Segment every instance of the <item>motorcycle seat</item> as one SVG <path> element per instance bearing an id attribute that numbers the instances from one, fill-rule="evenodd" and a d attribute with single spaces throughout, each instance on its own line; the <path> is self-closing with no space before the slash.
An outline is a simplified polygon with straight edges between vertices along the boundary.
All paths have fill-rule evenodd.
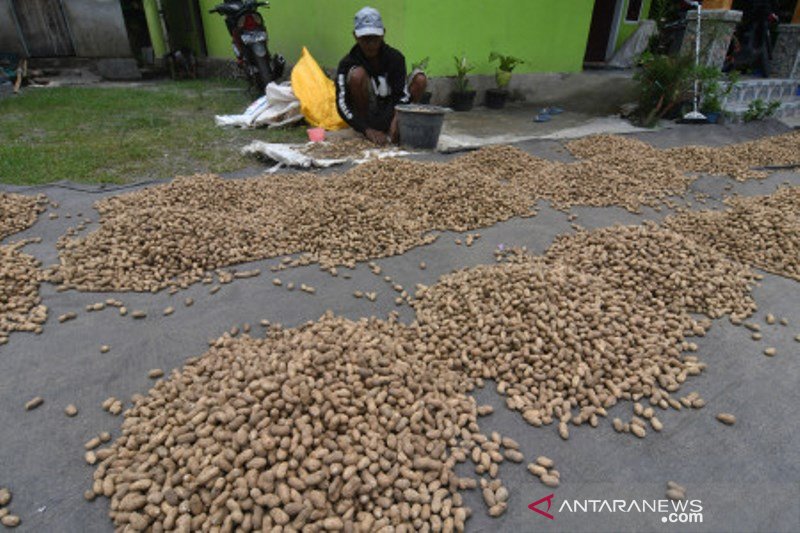
<path id="1" fill-rule="evenodd" d="M 238 2 L 233 2 L 229 3 L 221 4 L 214 9 L 221 14 L 226 15 L 233 15 L 241 11 L 243 7 L 242 3 Z"/>

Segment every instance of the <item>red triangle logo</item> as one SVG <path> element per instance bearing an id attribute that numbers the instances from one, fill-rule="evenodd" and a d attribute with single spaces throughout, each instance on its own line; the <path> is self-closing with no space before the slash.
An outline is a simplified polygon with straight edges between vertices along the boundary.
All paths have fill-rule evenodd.
<path id="1" fill-rule="evenodd" d="M 529 504 L 528 508 L 533 511 L 551 520 L 554 520 L 554 516 L 549 513 L 552 503 L 552 499 L 554 498 L 554 494 L 551 494 L 534 502 Z M 547 511 L 544 511 L 536 507 L 546 501 L 547 503 Z"/>

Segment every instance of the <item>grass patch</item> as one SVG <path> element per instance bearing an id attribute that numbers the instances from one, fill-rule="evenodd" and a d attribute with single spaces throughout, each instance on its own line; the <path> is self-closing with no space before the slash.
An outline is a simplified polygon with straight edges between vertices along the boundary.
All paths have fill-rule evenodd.
<path id="1" fill-rule="evenodd" d="M 27 89 L 17 96 L 0 99 L 0 182 L 15 184 L 39 184 L 62 180 L 86 183 L 121 183 L 200 172 L 229 172 L 253 165 L 254 161 L 239 154 L 241 147 L 255 139 L 271 142 L 301 142 L 305 136 L 304 127 L 248 130 L 221 128 L 214 125 L 214 114 L 240 114 L 250 102 L 247 92 L 240 82 L 198 80 L 186 82 L 161 82 L 143 86 L 125 88 L 69 87 Z"/>

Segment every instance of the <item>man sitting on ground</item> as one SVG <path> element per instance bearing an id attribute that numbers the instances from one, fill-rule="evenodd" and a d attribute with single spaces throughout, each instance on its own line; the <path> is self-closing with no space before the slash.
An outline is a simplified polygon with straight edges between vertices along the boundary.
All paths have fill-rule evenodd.
<path id="1" fill-rule="evenodd" d="M 399 141 L 395 105 L 420 101 L 426 89 L 427 79 L 424 73 L 415 70 L 406 80 L 406 65 L 404 55 L 384 42 L 385 30 L 380 13 L 374 8 L 364 7 L 355 15 L 353 32 L 356 42 L 346 57 L 342 59 L 338 67 L 336 83 L 337 109 L 342 118 L 354 129 L 376 144 L 383 145 L 390 141 L 395 143 Z"/>

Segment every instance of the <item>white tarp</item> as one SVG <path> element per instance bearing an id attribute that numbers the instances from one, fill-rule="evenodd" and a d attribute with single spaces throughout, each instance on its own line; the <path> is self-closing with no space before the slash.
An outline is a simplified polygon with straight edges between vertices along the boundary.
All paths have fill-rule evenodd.
<path id="1" fill-rule="evenodd" d="M 324 168 L 349 162 L 358 164 L 375 159 L 382 159 L 392 157 L 397 157 L 411 154 L 412 153 L 395 147 L 369 149 L 364 151 L 360 154 L 345 158 L 332 159 L 316 158 L 304 153 L 300 149 L 308 145 L 295 145 L 276 143 L 268 143 L 261 141 L 253 141 L 240 151 L 245 155 L 251 155 L 277 162 L 276 166 L 272 168 L 273 172 L 283 166 L 298 168 Z"/>
<path id="2" fill-rule="evenodd" d="M 294 94 L 290 82 L 286 82 L 279 84 L 273 83 L 268 84 L 264 95 L 255 101 L 240 115 L 219 115 L 215 117 L 216 126 L 230 126 L 246 128 L 255 128 L 260 126 L 277 127 L 302 120 L 303 116 L 300 110 L 300 103 Z"/>

